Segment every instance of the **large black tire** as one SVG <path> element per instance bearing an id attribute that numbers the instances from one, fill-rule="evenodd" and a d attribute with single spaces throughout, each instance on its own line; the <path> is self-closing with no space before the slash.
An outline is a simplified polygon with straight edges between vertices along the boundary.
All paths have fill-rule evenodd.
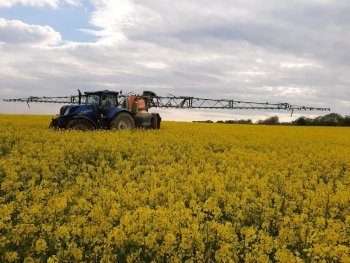
<path id="1" fill-rule="evenodd" d="M 94 128 L 92 124 L 87 120 L 81 119 L 74 119 L 70 121 L 69 121 L 67 125 L 67 129 L 78 130 L 84 131 L 91 130 Z"/>
<path id="2" fill-rule="evenodd" d="M 131 129 L 135 128 L 135 123 L 133 118 L 130 114 L 125 112 L 121 112 L 111 121 L 110 128 L 113 129 Z"/>
<path id="3" fill-rule="evenodd" d="M 152 114 L 151 125 L 151 129 L 160 129 L 161 118 L 160 118 L 159 114 Z"/>

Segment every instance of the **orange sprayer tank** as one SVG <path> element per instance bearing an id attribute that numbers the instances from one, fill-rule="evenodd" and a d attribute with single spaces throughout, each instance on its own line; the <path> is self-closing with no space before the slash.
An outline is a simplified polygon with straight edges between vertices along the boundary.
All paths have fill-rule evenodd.
<path id="1" fill-rule="evenodd" d="M 131 112 L 132 111 L 134 100 L 135 102 L 136 96 L 134 95 L 130 95 L 128 99 L 128 108 Z"/>
<path id="2" fill-rule="evenodd" d="M 142 99 L 138 99 L 137 102 L 137 107 L 139 112 L 145 111 L 146 110 L 145 101 Z"/>

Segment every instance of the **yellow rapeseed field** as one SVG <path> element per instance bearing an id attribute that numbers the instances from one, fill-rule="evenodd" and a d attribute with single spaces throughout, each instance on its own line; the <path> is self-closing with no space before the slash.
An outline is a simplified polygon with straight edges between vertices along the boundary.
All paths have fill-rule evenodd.
<path id="1" fill-rule="evenodd" d="M 163 122 L 160 130 L 102 131 L 85 132 L 73 131 L 55 131 L 47 129 L 51 118 L 44 116 L 18 116 L 0 115 L 0 262 L 233 262 L 350 262 L 350 128 L 265 126 Z"/>

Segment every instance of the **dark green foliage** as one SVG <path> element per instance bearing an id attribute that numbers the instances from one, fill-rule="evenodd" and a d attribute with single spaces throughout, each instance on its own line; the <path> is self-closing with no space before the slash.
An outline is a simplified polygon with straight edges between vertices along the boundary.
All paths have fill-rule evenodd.
<path id="1" fill-rule="evenodd" d="M 292 122 L 293 125 L 302 126 L 350 126 L 350 116 L 346 115 L 347 116 L 343 117 L 339 114 L 335 113 L 331 113 L 324 116 L 319 116 L 313 119 L 304 117 L 304 116 L 300 117 Z"/>
<path id="2" fill-rule="evenodd" d="M 264 120 L 258 120 L 255 124 L 262 125 L 283 125 L 306 126 L 350 126 L 350 115 L 346 115 L 344 118 L 342 115 L 335 113 L 331 113 L 326 115 L 313 118 L 309 118 L 304 116 L 302 116 L 291 122 L 280 122 L 279 117 L 275 115 L 268 118 Z M 220 120 L 215 123 L 228 124 L 253 124 L 251 119 L 244 120 L 246 119 L 241 119 L 239 120 L 224 120 L 226 121 Z M 193 122 L 214 123 L 210 119 L 205 121 L 195 121 Z"/>
<path id="3" fill-rule="evenodd" d="M 260 120 L 256 123 L 258 124 L 269 125 L 275 125 L 279 124 L 279 120 L 278 116 L 274 115 L 276 116 L 272 116 L 264 120 Z"/>

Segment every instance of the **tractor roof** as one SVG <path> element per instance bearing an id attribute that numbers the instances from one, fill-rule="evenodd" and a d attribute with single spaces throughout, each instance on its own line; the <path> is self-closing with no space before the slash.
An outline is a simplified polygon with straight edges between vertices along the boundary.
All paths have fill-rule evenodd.
<path id="1" fill-rule="evenodd" d="M 118 95 L 118 92 L 114 91 L 105 90 L 101 91 L 96 91 L 90 92 L 88 91 L 83 93 L 86 95 L 96 95 L 109 94 L 113 94 Z"/>

